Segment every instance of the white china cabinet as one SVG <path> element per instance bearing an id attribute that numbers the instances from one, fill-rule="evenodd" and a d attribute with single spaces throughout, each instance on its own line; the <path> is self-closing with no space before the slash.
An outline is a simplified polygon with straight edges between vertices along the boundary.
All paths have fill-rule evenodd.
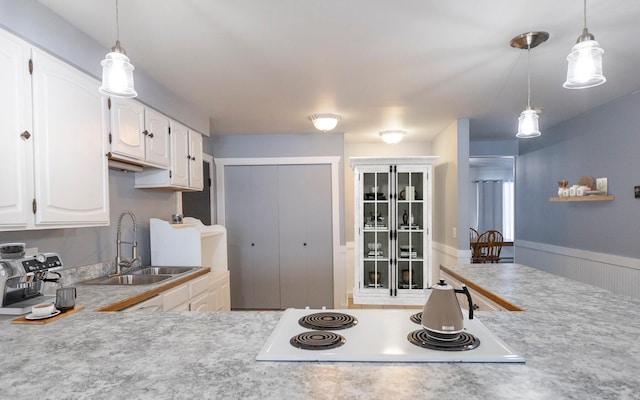
<path id="1" fill-rule="evenodd" d="M 3 115 L 0 125 L 0 210 L 0 230 L 14 230 L 109 225 L 108 194 L 108 178 L 106 152 L 106 102 L 97 90 L 100 82 L 0 29 L 0 98 Z"/>
<path id="2" fill-rule="evenodd" d="M 438 157 L 404 157 L 400 158 L 372 157 L 359 157 L 349 159 L 354 172 L 355 192 L 355 225 L 354 229 L 355 241 L 354 249 L 355 257 L 355 286 L 353 290 L 353 299 L 355 304 L 407 304 L 424 305 L 424 289 L 431 285 L 432 235 L 432 165 Z"/>

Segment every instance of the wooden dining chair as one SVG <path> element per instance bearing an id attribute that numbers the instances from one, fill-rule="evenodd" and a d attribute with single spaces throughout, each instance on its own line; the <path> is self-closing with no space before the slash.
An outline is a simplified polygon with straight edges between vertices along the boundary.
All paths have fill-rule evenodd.
<path id="1" fill-rule="evenodd" d="M 480 233 L 475 229 L 470 226 L 470 239 L 471 261 L 473 263 L 481 263 L 480 255 L 479 240 Z"/>
<path id="2" fill-rule="evenodd" d="M 503 235 L 498 230 L 488 230 L 479 236 L 478 244 L 480 255 L 480 263 L 500 263 L 500 254 L 502 249 Z"/>

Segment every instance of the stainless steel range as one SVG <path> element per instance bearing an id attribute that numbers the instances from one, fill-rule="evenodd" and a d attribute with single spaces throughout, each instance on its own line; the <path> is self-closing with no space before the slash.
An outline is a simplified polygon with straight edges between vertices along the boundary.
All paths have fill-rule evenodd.
<path id="1" fill-rule="evenodd" d="M 476 318 L 464 320 L 464 330 L 455 341 L 434 340 L 426 334 L 420 323 L 421 318 L 415 310 L 383 310 L 365 309 L 331 310 L 287 309 L 257 356 L 257 361 L 351 361 L 374 362 L 469 362 L 522 363 L 526 362 L 525 358 L 517 354 L 481 322 Z"/>
<path id="2" fill-rule="evenodd" d="M 55 296 L 44 296 L 44 287 L 48 272 L 61 269 L 63 265 L 59 255 L 55 253 L 43 253 L 27 256 L 23 252 L 14 258 L 2 258 L 8 255 L 0 256 L 0 294 L 1 292 L 0 314 L 20 315 L 30 313 L 33 305 L 49 302 L 55 302 Z"/>

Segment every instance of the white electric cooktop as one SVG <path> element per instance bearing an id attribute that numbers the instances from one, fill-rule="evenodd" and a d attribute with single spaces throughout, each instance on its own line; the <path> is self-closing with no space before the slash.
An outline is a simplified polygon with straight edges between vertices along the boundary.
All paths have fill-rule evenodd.
<path id="1" fill-rule="evenodd" d="M 302 309 L 287 309 L 257 356 L 257 361 L 332 361 L 381 362 L 478 362 L 501 363 L 526 363 L 525 358 L 517 354 L 505 343 L 476 318 L 469 320 L 465 314 L 465 331 L 479 339 L 479 346 L 470 350 L 458 351 L 428 350 L 412 343 L 406 338 L 411 332 L 422 329 L 421 325 L 411 322 L 411 317 L 420 310 L 380 310 L 368 309 L 326 310 Z M 333 312 L 351 315 L 357 319 L 357 324 L 351 328 L 330 331 L 342 336 L 347 340 L 343 345 L 333 349 L 311 350 L 296 348 L 290 342 L 291 338 L 299 334 L 314 330 L 302 326 L 297 322 L 301 317 L 320 312 Z"/>

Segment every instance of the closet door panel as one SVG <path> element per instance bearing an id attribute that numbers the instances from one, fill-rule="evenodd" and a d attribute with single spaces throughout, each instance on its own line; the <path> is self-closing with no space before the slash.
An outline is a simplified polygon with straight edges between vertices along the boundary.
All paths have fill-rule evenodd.
<path id="1" fill-rule="evenodd" d="M 331 195 L 331 169 L 329 165 L 309 165 L 306 169 L 306 176 L 305 181 L 307 182 L 305 194 L 306 211 L 306 222 L 305 226 L 307 239 L 306 254 L 308 277 L 308 301 L 310 306 L 317 308 L 324 306 L 328 308 L 333 308 L 333 257 Z"/>
<path id="2" fill-rule="evenodd" d="M 307 223 L 306 219 L 305 188 L 307 184 L 306 179 L 306 166 L 292 165 L 279 166 L 279 180 L 280 190 L 279 194 L 280 254 L 281 308 L 285 309 L 289 307 L 302 308 L 308 306 L 312 307 L 308 300 L 309 273 L 306 253 L 307 247 L 306 229 Z"/>
<path id="3" fill-rule="evenodd" d="M 251 186 L 252 192 L 251 224 L 252 230 L 250 248 L 252 253 L 250 271 L 250 279 L 251 285 L 244 289 L 250 291 L 245 294 L 249 304 L 248 308 L 267 309 L 280 309 L 280 291 L 278 221 L 278 185 L 277 166 L 254 166 L 252 170 Z"/>
<path id="4" fill-rule="evenodd" d="M 251 179 L 251 167 L 239 166 L 227 166 L 225 170 L 225 190 L 226 220 L 228 240 L 228 263 L 230 272 L 231 308 L 245 308 L 245 298 L 244 293 L 249 291 L 251 284 L 250 280 L 252 276 L 250 269 L 251 243 L 252 222 L 250 212 L 252 205 L 251 187 L 248 183 Z"/>

